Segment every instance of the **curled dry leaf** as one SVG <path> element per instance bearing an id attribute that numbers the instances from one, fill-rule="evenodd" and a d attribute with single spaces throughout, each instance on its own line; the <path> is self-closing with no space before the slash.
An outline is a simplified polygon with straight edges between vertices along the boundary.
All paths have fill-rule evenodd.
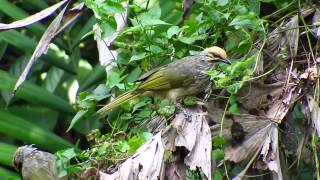
<path id="1" fill-rule="evenodd" d="M 278 98 L 282 92 L 282 91 L 284 84 L 281 82 L 270 84 L 264 84 L 263 82 L 257 81 L 258 82 L 253 82 L 241 88 L 237 94 L 237 99 L 241 104 L 243 108 L 250 112 L 255 111 L 262 110 L 260 109 L 265 109 L 273 103 L 274 99 Z M 260 116 L 261 115 L 265 114 L 260 112 Z"/>
<path id="2" fill-rule="evenodd" d="M 223 123 L 222 134 L 227 143 L 224 149 L 225 155 L 225 160 L 232 161 L 238 163 L 244 161 L 248 161 L 256 152 L 260 150 L 273 125 L 272 121 L 265 117 L 257 116 L 246 114 L 236 114 L 226 113 Z M 223 112 L 223 110 L 219 109 L 212 108 L 209 112 L 209 119 L 217 123 L 210 127 L 213 137 L 218 136 L 220 132 Z"/>
<path id="3" fill-rule="evenodd" d="M 162 143 L 161 132 L 156 135 L 145 144 L 139 148 L 135 154 L 131 157 L 127 159 L 124 163 L 119 166 L 119 170 L 113 174 L 109 175 L 100 173 L 101 177 L 100 178 L 101 180 L 124 179 L 129 179 L 127 180 L 136 179 L 163 179 L 164 157 L 164 147 Z"/>
<path id="4" fill-rule="evenodd" d="M 0 23 L 0 31 L 6 30 L 23 27 L 37 22 L 51 15 L 59 8 L 68 2 L 70 0 L 64 0 L 60 2 L 41 11 L 33 15 L 27 17 L 23 19 L 13 22 L 9 24 L 4 24 Z"/>
<path id="5" fill-rule="evenodd" d="M 187 108 L 177 113 L 171 124 L 163 131 L 161 131 L 145 144 L 139 148 L 135 154 L 119 166 L 119 170 L 113 174 L 102 174 L 101 179 L 159 179 L 164 179 L 164 176 L 170 176 L 170 172 L 175 175 L 176 178 L 185 179 L 185 174 L 186 166 L 190 166 L 190 169 L 194 170 L 198 167 L 202 170 L 208 179 L 211 179 L 211 148 L 212 146 L 210 129 L 205 118 L 205 113 L 202 112 L 201 108 Z M 173 155 L 183 151 L 185 155 L 181 156 L 181 153 L 172 159 L 171 163 L 167 163 L 167 169 L 170 167 L 175 168 L 165 174 L 164 170 L 165 166 L 164 157 L 164 149 L 173 151 Z M 178 159 L 184 159 L 184 164 L 180 160 L 178 165 L 173 163 Z"/>
<path id="6" fill-rule="evenodd" d="M 67 27 L 77 19 L 82 13 L 84 9 L 84 3 L 81 3 L 79 4 L 73 8 L 68 10 L 64 16 L 61 24 L 55 35 L 55 36 L 65 29 Z"/>
<path id="7" fill-rule="evenodd" d="M 319 102 L 318 102 L 314 99 L 312 95 L 308 94 L 307 96 L 306 94 L 306 98 L 308 103 L 309 111 L 311 114 L 311 119 L 313 123 L 316 130 L 318 136 L 320 136 L 320 111 Z"/>
<path id="8" fill-rule="evenodd" d="M 244 162 L 249 162 L 253 158 L 255 158 L 259 151 L 263 157 L 263 161 L 268 168 L 275 173 L 276 179 L 281 179 L 282 175 L 280 167 L 278 144 L 278 130 L 277 124 L 266 117 L 261 116 L 257 116 L 246 114 L 235 114 L 227 113 L 224 119 L 222 131 L 222 135 L 227 142 L 226 146 L 224 147 L 224 151 L 225 155 L 223 159 L 237 163 Z M 218 123 L 210 128 L 214 137 L 219 134 L 221 127 L 221 118 L 224 110 L 213 109 L 213 115 L 210 116 L 212 120 Z M 232 179 L 240 179 L 246 174 L 245 169 L 234 178 Z M 235 125 L 239 126 L 235 129 Z"/>
<path id="9" fill-rule="evenodd" d="M 266 42 L 267 46 L 267 52 L 270 53 L 271 58 L 272 57 L 277 57 L 281 50 L 281 48 L 286 47 L 287 49 L 288 54 L 291 54 L 291 58 L 295 56 L 297 52 L 299 36 L 299 26 L 298 21 L 299 19 L 297 14 L 296 16 L 294 16 L 286 23 L 283 22 L 280 26 L 275 29 L 269 34 Z"/>
<path id="10" fill-rule="evenodd" d="M 189 152 L 186 157 L 184 161 L 190 168 L 192 170 L 196 170 L 197 167 L 200 167 L 208 179 L 211 177 L 211 153 L 212 145 L 211 134 L 210 129 L 205 118 L 206 113 L 199 112 L 195 109 L 188 109 L 187 115 L 183 113 L 177 115 L 173 123 L 173 126 L 176 130 L 177 134 L 175 138 L 175 146 L 181 146 L 185 147 Z"/>
<path id="11" fill-rule="evenodd" d="M 319 28 L 320 22 L 320 11 L 317 9 L 316 9 L 312 19 L 313 31 L 314 35 L 318 38 L 320 35 L 320 26 Z"/>
<path id="12" fill-rule="evenodd" d="M 42 36 L 38 44 L 29 61 L 22 73 L 19 77 L 15 85 L 13 92 L 15 93 L 16 91 L 19 87 L 25 80 L 32 66 L 41 55 L 47 52 L 49 45 L 54 37 L 55 37 L 56 33 L 60 27 L 61 23 L 62 20 L 67 7 L 67 4 L 63 9 L 51 23 Z"/>
<path id="13" fill-rule="evenodd" d="M 281 40 L 281 47 L 286 47 L 287 45 L 288 53 L 289 53 L 291 57 L 295 57 L 297 54 L 298 47 L 299 33 L 299 19 L 298 15 L 294 16 L 293 16 L 286 25 L 285 28 L 288 30 L 285 30 L 283 38 Z"/>
<path id="14" fill-rule="evenodd" d="M 293 107 L 294 103 L 301 92 L 301 90 L 299 87 L 295 86 L 291 86 L 287 88 L 286 88 L 284 92 L 278 97 L 270 107 L 270 108 L 266 113 L 266 117 L 273 119 L 271 120 L 280 124 L 285 116 L 286 116 L 287 112 Z"/>
<path id="15" fill-rule="evenodd" d="M 280 160 L 279 155 L 279 149 L 278 145 L 279 141 L 278 136 L 278 128 L 273 122 L 273 126 L 269 129 L 268 134 L 264 140 L 264 142 L 261 151 L 262 159 L 264 163 L 265 163 L 269 170 L 273 172 L 273 179 L 283 180 L 282 176 Z"/>

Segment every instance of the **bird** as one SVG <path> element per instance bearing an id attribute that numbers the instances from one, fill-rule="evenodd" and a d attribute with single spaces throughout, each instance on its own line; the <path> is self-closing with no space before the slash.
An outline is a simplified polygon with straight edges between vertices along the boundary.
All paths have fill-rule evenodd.
<path id="1" fill-rule="evenodd" d="M 141 83 L 135 88 L 121 95 L 97 111 L 97 114 L 102 114 L 109 111 L 114 108 L 139 96 L 155 96 L 168 99 L 175 104 L 180 99 L 187 96 L 196 95 L 205 90 L 210 84 L 210 77 L 206 74 L 202 72 L 212 69 L 220 62 L 228 64 L 232 64 L 228 58 L 226 53 L 223 49 L 217 46 L 213 46 L 208 48 L 207 48 L 195 55 L 186 57 L 150 71 L 144 74 L 136 81 Z"/>

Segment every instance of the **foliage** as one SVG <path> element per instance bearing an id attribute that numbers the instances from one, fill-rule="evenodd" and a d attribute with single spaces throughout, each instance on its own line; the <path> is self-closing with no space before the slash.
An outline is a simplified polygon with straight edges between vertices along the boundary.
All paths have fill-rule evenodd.
<path id="1" fill-rule="evenodd" d="M 144 120 L 159 115 L 170 117 L 177 108 L 166 100 L 141 97 L 133 100 L 109 112 L 107 119 L 95 115 L 96 110 L 111 98 L 136 87 L 135 81 L 145 72 L 189 55 L 194 55 L 206 47 L 217 45 L 225 48 L 232 61 L 230 66 L 222 64 L 216 69 L 203 72 L 209 75 L 213 81 L 215 93 L 225 88 L 229 96 L 227 111 L 239 113 L 236 94 L 240 88 L 252 80 L 261 52 L 251 53 L 256 39 L 264 39 L 269 29 L 270 19 L 261 16 L 264 10 L 260 8 L 262 3 L 274 6 L 276 10 L 282 10 L 289 13 L 291 1 L 287 0 L 196 0 L 193 5 L 191 16 L 183 21 L 182 1 L 136 0 L 130 1 L 127 8 L 129 13 L 127 25 L 122 32 L 117 32 L 115 15 L 126 11 L 125 0 L 84 0 L 85 6 L 92 10 L 93 14 L 84 13 L 79 22 L 71 24 L 49 47 L 48 53 L 42 56 L 37 64 L 32 67 L 28 80 L 17 93 L 15 97 L 10 94 L 17 78 L 23 70 L 49 22 L 43 21 L 22 29 L 0 32 L 0 87 L 1 91 L 0 108 L 1 143 L 4 148 L 10 144 L 21 145 L 25 143 L 34 144 L 52 152 L 72 146 L 78 140 L 80 148 L 92 147 L 82 152 L 75 148 L 65 149 L 56 153 L 59 172 L 61 177 L 91 166 L 107 167 L 120 162 L 131 155 L 152 136 L 146 128 Z M 0 0 L 0 22 L 9 22 L 26 17 L 51 5 L 52 1 L 41 1 L 27 0 L 30 4 L 17 1 Z M 90 37 L 98 27 L 102 31 L 102 39 L 115 33 L 117 37 L 110 47 L 117 53 L 116 66 L 106 73 L 104 67 L 99 65 L 95 44 Z M 213 179 L 223 179 L 235 170 L 225 164 L 222 150 L 225 140 L 219 135 L 213 143 L 212 159 L 217 160 L 225 166 L 216 169 Z M 302 120 L 301 109 L 295 108 L 296 139 L 300 139 L 304 136 L 300 128 Z M 195 103 L 195 97 L 189 97 L 183 100 L 184 105 L 192 107 Z M 298 167 L 308 175 L 311 174 L 308 164 L 301 163 Z M 89 143 L 82 140 L 84 135 L 91 132 L 92 137 L 88 139 Z M 12 154 L 14 145 L 7 151 L 0 150 L 0 154 Z M 198 177 L 195 172 L 187 171 L 190 179 Z M 11 166 L 6 158 L 0 162 L 5 167 Z M 102 127 L 104 134 L 91 130 Z M 292 157 L 293 152 L 285 151 L 287 157 Z M 312 146 L 320 140 L 314 137 Z M 7 177 L 16 175 L 9 171 Z M 0 168 L 1 172 L 8 171 Z M 60 139 L 56 134 L 64 137 Z M 70 143 L 63 139 L 69 139 Z M 104 123 L 99 122 L 102 118 Z"/>

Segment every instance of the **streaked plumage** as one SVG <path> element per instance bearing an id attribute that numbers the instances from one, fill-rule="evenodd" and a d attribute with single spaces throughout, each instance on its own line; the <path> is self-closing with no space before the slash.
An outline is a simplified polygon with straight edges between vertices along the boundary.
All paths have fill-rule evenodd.
<path id="1" fill-rule="evenodd" d="M 203 71 L 214 68 L 217 62 L 222 62 L 229 63 L 227 56 L 224 50 L 218 47 L 214 46 L 206 49 L 195 56 L 189 56 L 176 61 L 172 63 L 159 68 L 149 72 L 144 75 L 138 80 L 142 83 L 136 88 L 123 94 L 99 110 L 97 113 L 101 113 L 106 112 L 115 107 L 136 97 L 141 95 L 152 96 L 158 96 L 169 99 L 174 102 L 183 97 L 191 95 L 195 95 L 203 91 L 207 88 L 210 83 L 210 79 Z"/>

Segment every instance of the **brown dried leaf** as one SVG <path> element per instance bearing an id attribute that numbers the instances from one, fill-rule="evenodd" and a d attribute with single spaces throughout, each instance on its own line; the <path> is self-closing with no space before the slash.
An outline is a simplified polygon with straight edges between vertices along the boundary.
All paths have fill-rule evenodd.
<path id="1" fill-rule="evenodd" d="M 319 28 L 320 22 L 320 11 L 317 9 L 316 9 L 312 19 L 313 31 L 314 35 L 318 38 L 320 34 L 320 26 Z"/>
<path id="2" fill-rule="evenodd" d="M 246 114 L 235 114 L 227 113 L 224 119 L 223 124 L 222 135 L 228 143 L 224 150 L 225 154 L 225 160 L 236 162 L 236 163 L 250 159 L 262 146 L 265 139 L 272 126 L 272 122 L 268 118 Z M 212 135 L 216 136 L 220 133 L 221 123 L 221 119 L 223 112 L 223 110 L 216 109 L 215 111 L 208 111 L 213 114 L 210 118 L 218 124 L 211 126 Z M 236 126 L 234 125 L 241 126 L 240 128 L 233 128 Z"/>
<path id="3" fill-rule="evenodd" d="M 296 15 L 291 18 L 289 22 L 285 25 L 285 29 L 287 29 L 284 34 L 284 36 L 281 40 L 281 47 L 287 46 L 288 48 L 288 53 L 292 56 L 290 57 L 294 57 L 297 55 L 299 36 L 299 19 L 298 15 Z"/>
<path id="4" fill-rule="evenodd" d="M 167 149 L 175 151 L 175 146 L 185 147 L 189 152 L 183 161 L 194 171 L 196 167 L 200 167 L 208 179 L 211 179 L 211 155 L 212 143 L 210 129 L 205 118 L 206 114 L 201 111 L 200 108 L 186 108 L 181 112 L 177 114 L 172 122 L 170 127 L 165 131 L 164 138 L 164 143 Z"/>
<path id="5" fill-rule="evenodd" d="M 270 56 L 275 57 L 280 53 L 281 48 L 286 47 L 287 49 L 288 54 L 292 55 L 290 56 L 292 57 L 296 56 L 298 47 L 299 34 L 298 15 L 296 15 L 291 18 L 288 22 L 284 24 L 284 22 L 277 28 L 275 29 L 269 34 L 266 42 L 267 46 L 267 50 L 270 54 Z"/>
<path id="6" fill-rule="evenodd" d="M 51 23 L 47 29 L 42 36 L 38 44 L 29 61 L 24 70 L 17 81 L 14 88 L 13 92 L 15 93 L 16 91 L 25 80 L 32 66 L 41 55 L 46 53 L 48 49 L 50 43 L 55 36 L 57 31 L 59 28 L 65 12 L 67 7 L 67 4 L 63 9 Z"/>
<path id="7" fill-rule="evenodd" d="M 307 100 L 309 109 L 309 111 L 311 114 L 311 119 L 313 123 L 316 130 L 318 136 L 320 136 L 320 111 L 319 102 L 318 102 L 314 99 L 312 95 L 308 94 L 307 96 Z"/>
<path id="8" fill-rule="evenodd" d="M 185 149 L 180 147 L 176 151 L 172 153 L 172 157 L 171 159 L 167 164 L 166 162 L 165 175 L 165 179 L 176 180 L 186 179 L 186 172 L 187 168 L 184 162 L 185 151 L 186 151 Z"/>
<path id="9" fill-rule="evenodd" d="M 59 29 L 57 31 L 55 35 L 59 34 L 61 32 L 72 23 L 81 15 L 84 9 L 84 3 L 81 3 L 79 4 L 73 8 L 68 10 L 64 16 L 61 24 Z"/>
<path id="10" fill-rule="evenodd" d="M 257 81 L 259 82 L 251 82 L 253 83 L 247 85 L 240 89 L 240 90 L 237 94 L 237 101 L 241 103 L 242 107 L 249 111 L 255 110 L 260 111 L 258 110 L 264 109 L 274 102 L 274 99 L 278 98 L 282 92 L 282 89 L 284 84 L 280 82 L 281 83 L 265 84 L 264 83 Z"/>
<path id="11" fill-rule="evenodd" d="M 64 0 L 60 2 L 41 11 L 33 15 L 27 17 L 23 19 L 7 24 L 0 23 L 0 31 L 6 30 L 23 27 L 37 22 L 51 15 L 59 8 L 68 2 L 70 0 Z"/>
<path id="12" fill-rule="evenodd" d="M 161 136 L 162 132 L 160 132 L 156 135 L 145 144 L 139 148 L 135 154 L 131 157 L 127 159 L 124 163 L 119 166 L 119 170 L 112 174 L 106 174 L 100 173 L 101 177 L 100 178 L 101 180 L 124 179 L 163 179 L 164 157 L 164 147 L 162 143 L 162 139 Z"/>
<path id="13" fill-rule="evenodd" d="M 272 107 L 266 112 L 266 116 L 271 119 L 271 120 L 280 124 L 283 119 L 286 115 L 289 110 L 290 109 L 291 109 L 295 101 L 299 95 L 300 95 L 301 91 L 298 87 L 294 86 L 290 86 L 292 87 L 287 87 L 286 91 L 279 96 L 270 107 Z"/>
<path id="14" fill-rule="evenodd" d="M 197 167 L 200 167 L 208 179 L 212 178 L 211 177 L 211 158 L 212 142 L 210 129 L 205 118 L 204 113 L 197 113 L 192 113 L 191 122 L 185 122 L 183 127 L 181 131 L 177 130 L 178 134 L 179 134 L 175 141 L 175 146 L 184 146 L 190 151 L 185 159 L 185 163 L 189 166 L 191 170 L 196 170 Z"/>
<path id="15" fill-rule="evenodd" d="M 265 139 L 264 144 L 261 150 L 261 154 L 263 157 L 263 162 L 266 163 L 267 166 L 269 170 L 274 172 L 273 177 L 274 175 L 274 179 L 282 180 L 283 179 L 282 176 L 280 160 L 279 155 L 279 149 L 278 145 L 279 141 L 278 136 L 278 127 L 273 124 L 272 128 L 269 131 L 268 135 Z"/>

